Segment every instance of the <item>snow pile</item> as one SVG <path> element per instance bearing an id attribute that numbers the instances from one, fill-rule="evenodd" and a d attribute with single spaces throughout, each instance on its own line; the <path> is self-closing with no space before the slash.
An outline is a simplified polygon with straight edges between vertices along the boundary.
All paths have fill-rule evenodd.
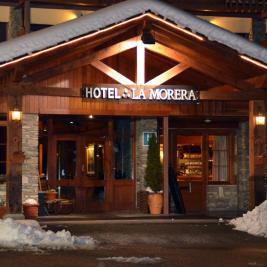
<path id="1" fill-rule="evenodd" d="M 96 260 L 107 261 L 112 261 L 126 263 L 143 264 L 153 264 L 157 263 L 161 261 L 161 258 L 157 257 L 156 258 L 144 257 L 108 257 L 104 258 L 99 258 Z"/>
<path id="2" fill-rule="evenodd" d="M 38 202 L 34 199 L 28 199 L 24 201 L 23 204 L 30 205 L 38 205 Z"/>
<path id="3" fill-rule="evenodd" d="M 247 232 L 250 234 L 258 236 L 262 236 L 267 238 L 267 200 L 260 205 L 256 207 L 251 211 L 249 211 L 241 217 L 234 219 L 231 220 L 229 224 L 234 225 L 236 230 Z"/>
<path id="4" fill-rule="evenodd" d="M 15 221 L 9 218 L 4 220 L 0 220 L 0 248 L 25 249 L 43 248 L 50 249 L 74 249 L 78 248 L 87 249 L 91 249 L 95 247 L 95 242 L 92 238 L 88 237 L 84 238 L 80 237 L 72 236 L 69 231 L 62 230 L 55 233 L 51 231 L 44 231 L 36 221 Z"/>

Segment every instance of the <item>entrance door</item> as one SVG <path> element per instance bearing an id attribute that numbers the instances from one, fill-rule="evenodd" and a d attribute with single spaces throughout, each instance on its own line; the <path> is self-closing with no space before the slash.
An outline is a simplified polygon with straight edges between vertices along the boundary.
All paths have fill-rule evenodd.
<path id="1" fill-rule="evenodd" d="M 134 210 L 135 206 L 135 185 L 133 165 L 134 146 L 133 141 L 134 137 L 132 123 L 131 119 L 124 118 L 120 119 L 109 120 L 108 125 L 108 130 L 101 134 L 97 135 L 92 132 L 93 127 L 90 128 L 90 132 L 80 132 L 73 134 L 51 134 L 48 139 L 48 181 L 51 187 L 57 190 L 60 198 L 72 200 L 74 204 L 75 212 L 81 213 L 105 211 Z"/>
<path id="2" fill-rule="evenodd" d="M 106 149 L 106 141 L 104 140 L 94 138 L 94 140 L 88 136 L 82 136 L 81 139 L 81 146 L 80 150 L 81 164 L 79 168 L 80 174 L 78 180 L 78 185 L 75 190 L 76 196 L 76 208 L 77 212 L 86 213 L 85 212 L 107 210 L 107 178 L 108 163 Z"/>
<path id="3" fill-rule="evenodd" d="M 107 184 L 106 182 L 107 178 L 106 171 L 108 169 L 105 151 L 106 149 L 106 141 L 98 139 L 91 139 L 86 136 L 63 135 L 65 136 L 55 135 L 49 143 L 52 152 L 49 167 L 49 183 L 53 188 L 57 189 L 60 198 L 72 200 L 74 204 L 75 212 L 82 213 L 93 211 L 107 210 L 107 196 L 106 198 Z"/>
<path id="4" fill-rule="evenodd" d="M 202 136 L 198 135 L 184 136 L 186 135 L 176 135 L 176 160 L 175 164 L 177 171 L 177 180 L 181 189 L 186 211 L 186 213 L 203 213 L 205 206 L 205 193 L 206 183 L 204 177 L 204 171 L 205 169 L 203 165 L 205 152 L 203 154 L 203 140 Z"/>

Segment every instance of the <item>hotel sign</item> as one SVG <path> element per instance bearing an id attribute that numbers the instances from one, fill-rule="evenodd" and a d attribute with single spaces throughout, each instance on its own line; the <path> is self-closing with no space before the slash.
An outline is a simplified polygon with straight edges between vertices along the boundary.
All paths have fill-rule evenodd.
<path id="1" fill-rule="evenodd" d="M 111 85 L 107 85 L 95 86 L 97 85 L 89 86 L 87 85 L 82 87 L 81 92 L 82 97 L 86 99 L 97 99 L 120 100 L 139 100 L 150 101 L 180 101 L 197 102 L 199 99 L 199 91 L 195 90 L 190 87 L 186 86 L 161 86 L 157 88 L 152 88 L 144 87 L 134 88 L 133 86 Z"/>

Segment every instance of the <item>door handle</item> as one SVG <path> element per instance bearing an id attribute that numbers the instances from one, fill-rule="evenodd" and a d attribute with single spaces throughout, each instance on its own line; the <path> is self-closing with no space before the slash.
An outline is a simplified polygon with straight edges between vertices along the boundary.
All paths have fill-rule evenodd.
<path id="1" fill-rule="evenodd" d="M 85 166 L 86 165 L 82 164 L 81 169 L 81 170 L 84 174 L 85 170 Z"/>
<path id="2" fill-rule="evenodd" d="M 192 192 L 192 183 L 190 181 L 188 184 L 188 189 L 191 194 Z"/>

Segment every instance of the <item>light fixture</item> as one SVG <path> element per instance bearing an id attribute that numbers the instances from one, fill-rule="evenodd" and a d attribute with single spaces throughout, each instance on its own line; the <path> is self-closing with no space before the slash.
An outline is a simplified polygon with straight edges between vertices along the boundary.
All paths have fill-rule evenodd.
<path id="1" fill-rule="evenodd" d="M 258 115 L 256 117 L 256 125 L 265 125 L 265 117 L 262 113 L 258 113 Z"/>
<path id="2" fill-rule="evenodd" d="M 22 116 L 22 112 L 17 108 L 15 107 L 11 112 L 11 120 L 14 121 L 21 121 Z"/>
<path id="3" fill-rule="evenodd" d="M 150 45 L 155 44 L 155 39 L 150 30 L 146 29 L 145 30 L 144 28 L 143 33 L 141 37 L 142 42 L 145 44 Z"/>
<path id="4" fill-rule="evenodd" d="M 22 113 L 18 106 L 18 100 L 16 96 L 15 98 L 15 102 L 13 110 L 11 110 L 11 120 L 14 121 L 21 121 L 22 117 Z"/>
<path id="5" fill-rule="evenodd" d="M 94 117 L 91 113 L 88 117 L 89 119 L 93 119 Z"/>

